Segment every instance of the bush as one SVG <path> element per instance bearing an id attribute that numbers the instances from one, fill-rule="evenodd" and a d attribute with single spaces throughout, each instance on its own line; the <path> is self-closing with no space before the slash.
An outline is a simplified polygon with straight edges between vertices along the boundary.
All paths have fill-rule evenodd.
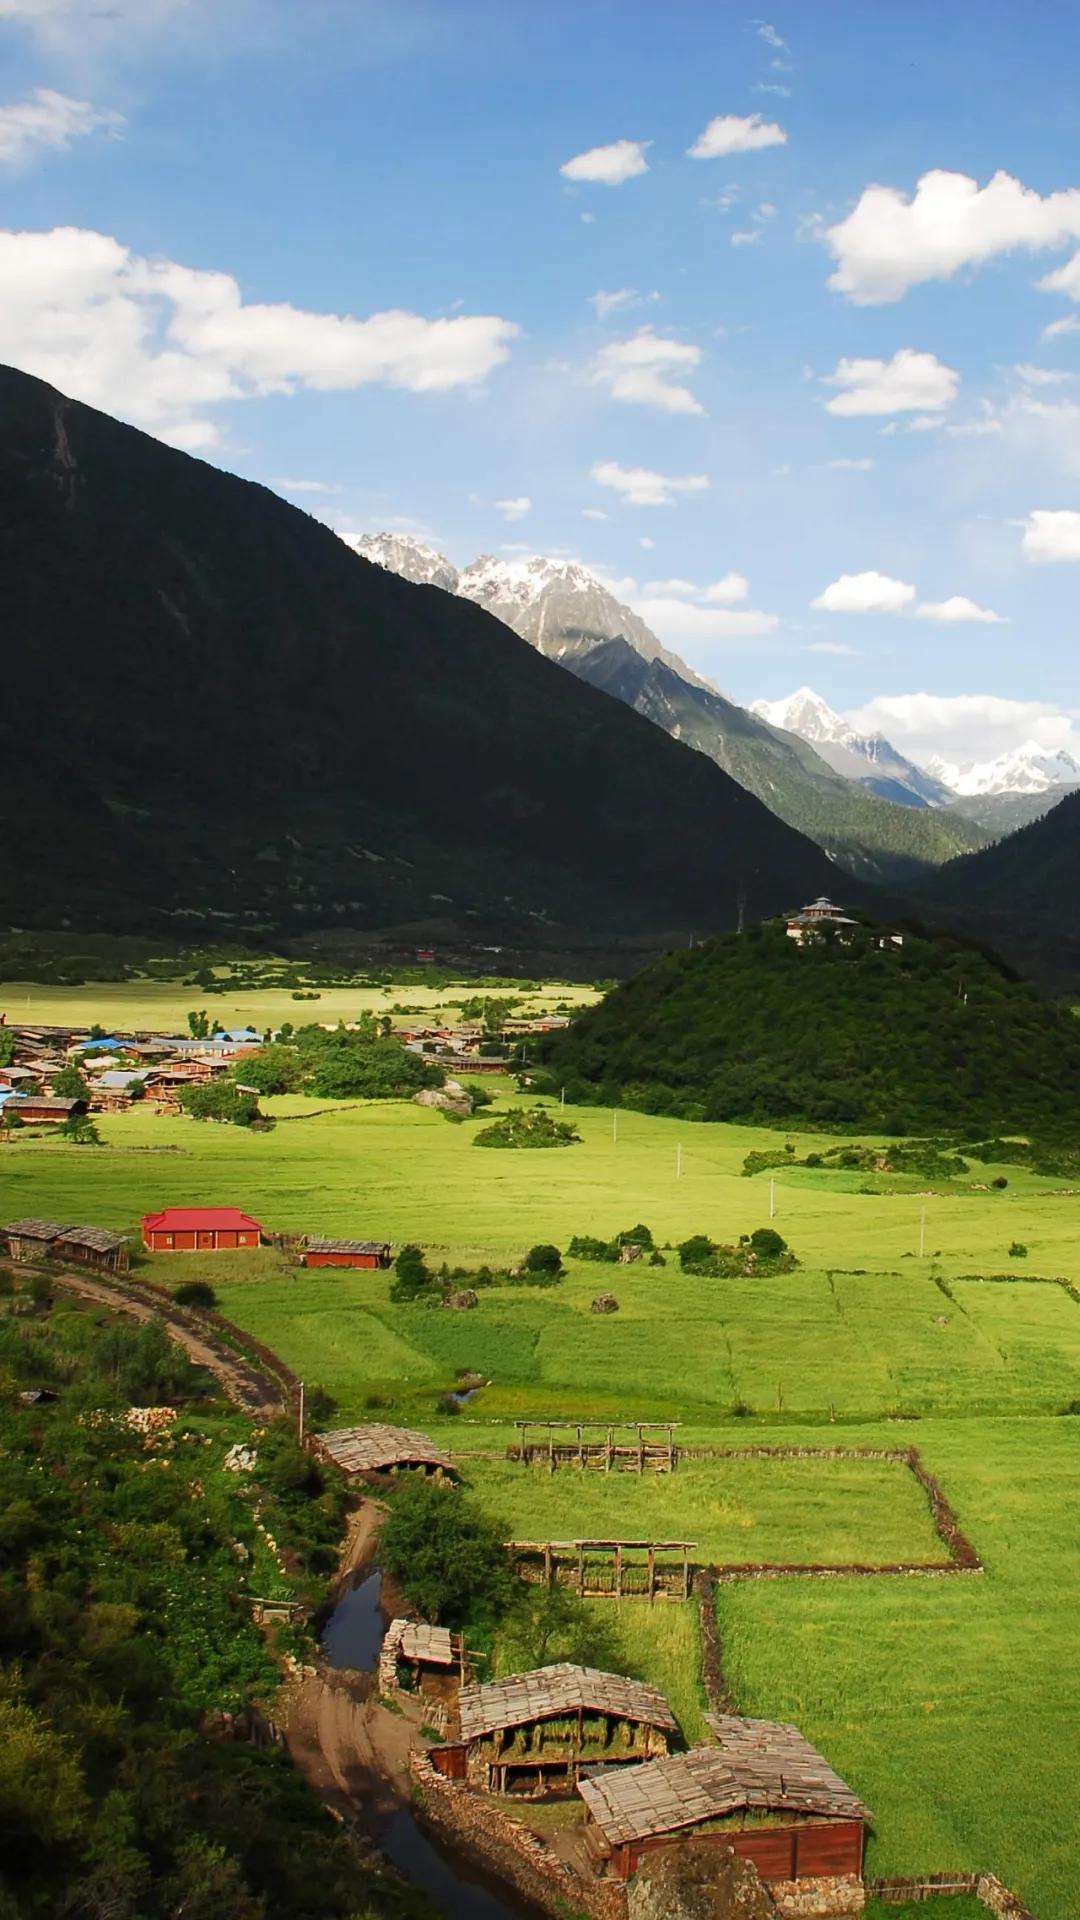
<path id="1" fill-rule="evenodd" d="M 992 1180 L 990 1184 L 995 1190 L 1003 1190 L 1007 1188 L 1009 1184 L 1007 1176 L 999 1175 Z"/>
<path id="2" fill-rule="evenodd" d="M 688 1272 L 700 1272 L 712 1257 L 716 1249 L 714 1244 L 707 1235 L 697 1234 L 678 1244 L 677 1249 L 682 1270 Z"/>
<path id="3" fill-rule="evenodd" d="M 179 1089 L 181 1107 L 195 1119 L 249 1127 L 258 1115 L 257 1098 L 251 1094 L 242 1094 L 232 1080 L 222 1079 Z"/>
<path id="4" fill-rule="evenodd" d="M 522 1264 L 525 1272 L 532 1274 L 559 1274 L 562 1270 L 562 1256 L 559 1248 L 553 1244 L 541 1243 L 534 1246 L 528 1251 Z"/>
<path id="5" fill-rule="evenodd" d="M 102 1144 L 100 1134 L 96 1125 L 87 1114 L 73 1114 L 58 1130 L 60 1137 L 72 1144 L 79 1146 L 98 1146 Z"/>
<path id="6" fill-rule="evenodd" d="M 759 1228 L 750 1233 L 749 1244 L 760 1259 L 775 1259 L 787 1250 L 787 1243 L 778 1232 L 770 1228 Z"/>
<path id="7" fill-rule="evenodd" d="M 468 1627 L 491 1630 L 510 1609 L 519 1595 L 519 1582 L 502 1544 L 510 1528 L 487 1514 L 466 1492 L 433 1481 L 412 1477 L 400 1484 L 392 1499 L 390 1514 L 380 1536 L 380 1563 L 403 1590 L 408 1601 L 426 1620 L 458 1629 Z"/>
<path id="8" fill-rule="evenodd" d="M 211 1310 L 217 1307 L 217 1296 L 210 1283 L 202 1280 L 192 1280 L 179 1285 L 174 1291 L 173 1297 L 179 1305 Z"/>
<path id="9" fill-rule="evenodd" d="M 1028 1246 L 1024 1243 L 1014 1240 L 1010 1244 L 1008 1251 L 1009 1257 L 1015 1259 L 1026 1258 L 1028 1254 Z"/>
<path id="10" fill-rule="evenodd" d="M 472 1144 L 481 1147 L 515 1149 L 562 1148 L 580 1142 L 580 1136 L 570 1123 L 554 1120 L 545 1108 L 537 1107 L 511 1111 L 476 1134 Z"/>
<path id="11" fill-rule="evenodd" d="M 396 1303 L 412 1301 L 429 1289 L 434 1278 L 427 1267 L 420 1247 L 409 1243 L 401 1248 L 394 1262 L 394 1277 L 390 1289 L 390 1300 Z"/>

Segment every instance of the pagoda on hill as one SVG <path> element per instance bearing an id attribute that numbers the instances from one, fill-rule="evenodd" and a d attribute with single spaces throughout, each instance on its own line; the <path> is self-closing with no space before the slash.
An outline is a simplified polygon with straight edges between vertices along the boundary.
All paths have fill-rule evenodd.
<path id="1" fill-rule="evenodd" d="M 786 935 L 800 945 L 818 935 L 830 935 L 844 943 L 849 942 L 855 929 L 859 923 L 845 913 L 826 896 L 822 895 L 786 920 Z"/>

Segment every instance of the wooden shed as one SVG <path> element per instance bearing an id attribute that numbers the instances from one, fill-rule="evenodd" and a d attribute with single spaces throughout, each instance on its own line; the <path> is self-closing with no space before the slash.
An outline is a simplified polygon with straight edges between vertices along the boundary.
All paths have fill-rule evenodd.
<path id="1" fill-rule="evenodd" d="M 629 1769 L 600 1768 L 578 1781 L 578 1790 L 588 1809 L 586 1837 L 593 1855 L 611 1877 L 627 1881 L 645 1855 L 688 1838 L 703 1846 L 721 1846 L 753 1861 L 765 1882 L 861 1875 L 866 1829 L 872 1814 L 794 1726 L 730 1716 L 709 1715 L 718 1742 Z"/>
<path id="2" fill-rule="evenodd" d="M 379 1662 L 379 1686 L 382 1693 L 391 1694 L 403 1684 L 424 1696 L 445 1698 L 451 1682 L 463 1673 L 464 1651 L 462 1638 L 447 1628 L 401 1617 L 391 1621 L 383 1640 Z"/>
<path id="3" fill-rule="evenodd" d="M 264 1230 L 253 1218 L 235 1208 L 172 1208 L 142 1217 L 143 1246 L 154 1252 L 234 1250 L 240 1248 L 258 1248 Z"/>
<path id="4" fill-rule="evenodd" d="M 486 1791 L 535 1797 L 572 1788 L 582 1768 L 600 1763 L 614 1770 L 667 1754 L 670 1740 L 678 1734 L 677 1722 L 665 1698 L 654 1686 L 582 1666 L 560 1663 L 461 1691 L 459 1698 L 460 1741 L 432 1752 L 432 1761 L 440 1771 Z"/>
<path id="5" fill-rule="evenodd" d="M 52 1252 L 52 1258 L 71 1261 L 113 1272 L 126 1271 L 129 1264 L 127 1236 L 103 1228 L 74 1226 L 63 1228 L 57 1236 Z"/>
<path id="6" fill-rule="evenodd" d="M 28 1218 L 9 1223 L 0 1230 L 5 1241 L 8 1255 L 13 1261 L 24 1262 L 47 1258 L 51 1248 L 59 1236 L 65 1232 L 65 1224 Z"/>
<path id="7" fill-rule="evenodd" d="M 367 1241 L 315 1238 L 308 1240 L 307 1245 L 299 1251 L 299 1263 L 306 1268 L 330 1267 L 369 1270 L 386 1269 L 390 1264 L 391 1246 L 387 1243 L 378 1243 Z"/>
<path id="8" fill-rule="evenodd" d="M 84 1099 L 71 1099 L 42 1095 L 12 1093 L 0 1109 L 5 1125 L 16 1119 L 25 1125 L 61 1125 L 88 1111 L 88 1102 Z"/>
<path id="9" fill-rule="evenodd" d="M 441 1450 L 422 1432 L 380 1423 L 328 1431 L 315 1437 L 318 1448 L 346 1474 L 384 1473 L 402 1469 L 420 1468 L 428 1473 L 458 1478 L 458 1471 L 449 1455 Z"/>

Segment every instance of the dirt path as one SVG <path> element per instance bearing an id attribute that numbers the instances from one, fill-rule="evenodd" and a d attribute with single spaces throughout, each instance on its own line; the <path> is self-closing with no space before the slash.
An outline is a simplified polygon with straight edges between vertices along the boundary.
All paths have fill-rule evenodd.
<path id="1" fill-rule="evenodd" d="M 127 1290 L 122 1284 L 71 1272 L 50 1275 L 53 1284 L 114 1310 L 121 1311 L 143 1323 L 160 1316 L 169 1337 L 183 1348 L 193 1363 L 206 1369 L 218 1380 L 229 1397 L 246 1412 L 256 1417 L 269 1418 L 281 1411 L 281 1400 L 272 1385 L 250 1364 L 209 1331 L 191 1324 L 177 1312 L 170 1313 L 167 1301 L 156 1305 L 146 1296 Z"/>

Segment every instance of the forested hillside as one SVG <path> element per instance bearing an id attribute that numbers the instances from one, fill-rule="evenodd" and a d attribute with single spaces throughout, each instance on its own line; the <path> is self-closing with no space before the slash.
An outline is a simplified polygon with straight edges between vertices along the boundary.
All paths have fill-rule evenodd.
<path id="1" fill-rule="evenodd" d="M 617 988 L 549 1045 L 549 1069 L 570 1100 L 589 1099 L 700 1119 L 864 1125 L 898 1133 L 1029 1131 L 1053 1135 L 1077 1127 L 1076 1087 L 1080 1078 L 1080 1021 L 1015 978 L 984 950 L 958 940 L 904 931 L 902 947 L 882 943 L 875 928 L 859 929 L 850 945 L 824 938 L 798 947 L 777 922 L 669 955 Z"/>

